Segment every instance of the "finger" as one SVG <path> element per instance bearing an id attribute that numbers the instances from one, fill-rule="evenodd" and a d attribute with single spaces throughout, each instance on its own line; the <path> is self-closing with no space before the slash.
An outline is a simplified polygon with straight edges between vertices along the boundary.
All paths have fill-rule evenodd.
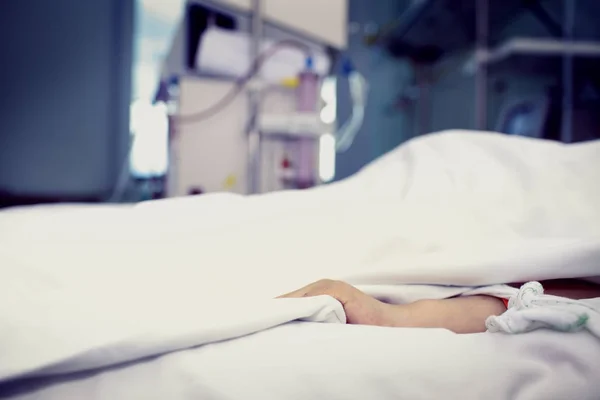
<path id="1" fill-rule="evenodd" d="M 302 288 L 295 291 L 276 297 L 277 298 L 301 298 L 306 296 L 307 290 L 306 288 Z"/>
<path id="2" fill-rule="evenodd" d="M 297 290 L 277 297 L 278 298 L 298 298 L 315 296 L 319 295 L 326 294 L 330 291 L 330 287 L 336 282 L 328 279 L 323 279 L 318 281 L 311 283 Z"/>

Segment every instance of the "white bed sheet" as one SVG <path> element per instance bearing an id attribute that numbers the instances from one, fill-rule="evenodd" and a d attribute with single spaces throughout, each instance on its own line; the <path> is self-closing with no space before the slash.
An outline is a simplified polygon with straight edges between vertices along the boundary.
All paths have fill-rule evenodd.
<path id="1" fill-rule="evenodd" d="M 184 362 L 212 350 L 234 360 L 236 341 L 216 342 L 258 332 L 297 319 L 336 323 L 345 320 L 341 305 L 327 296 L 310 299 L 272 300 L 274 296 L 323 277 L 346 279 L 354 284 L 371 285 L 366 292 L 398 301 L 463 293 L 473 288 L 449 288 L 434 285 L 477 286 L 534 279 L 600 276 L 600 143 L 566 146 L 555 143 L 481 133 L 450 132 L 414 140 L 387 155 L 344 182 L 319 189 L 246 198 L 223 195 L 114 207 L 60 206 L 0 212 L 0 382 L 26 376 L 56 375 L 128 362 L 204 344 L 210 345 L 159 358 L 181 357 Z M 418 333 L 423 342 L 413 340 L 414 331 L 297 324 L 340 333 L 340 345 L 346 343 L 340 332 L 361 332 L 346 348 L 372 345 L 384 357 L 386 346 L 399 346 L 390 338 L 408 335 L 401 346 L 421 349 L 456 346 L 472 356 L 473 364 L 464 364 L 466 357 L 453 358 L 454 353 L 440 353 L 440 364 L 452 359 L 465 368 L 430 374 L 426 390 L 452 385 L 447 373 L 459 380 L 493 370 L 475 355 L 479 346 L 495 347 L 498 358 L 516 361 L 530 348 L 539 364 L 514 364 L 505 373 L 514 380 L 497 398 L 513 398 L 511 388 L 527 377 L 548 379 L 557 389 L 572 382 L 568 365 L 577 365 L 581 385 L 570 397 L 583 398 L 597 387 L 585 377 L 600 373 L 596 362 L 598 341 L 587 331 L 569 335 L 541 331 L 521 336 L 485 335 L 446 339 L 448 332 L 432 331 Z M 206 390 L 223 399 L 236 386 L 220 371 Z M 382 362 L 381 378 L 355 383 L 375 392 L 382 381 L 389 386 L 386 362 Z M 191 391 L 202 391 L 202 377 L 196 376 L 196 362 L 189 361 L 194 370 L 180 373 L 190 377 Z M 487 391 L 496 373 L 473 381 L 472 393 Z M 548 352 L 566 349 L 559 358 L 543 358 L 535 338 L 543 338 Z M 114 390 L 142 390 L 115 377 Z M 273 333 L 266 331 L 244 338 L 242 344 Z M 419 364 L 415 354 L 401 347 L 411 357 L 405 368 Z M 600 327 L 599 312 L 589 318 L 596 328 Z M 420 284 L 414 294 L 401 284 Z M 402 389 L 418 397 L 418 387 Z M 334 365 L 329 365 L 332 382 L 336 382 Z M 378 336 L 389 331 L 389 343 Z M 405 393 L 389 391 L 391 399 Z M 310 345 L 319 350 L 318 337 Z M 258 362 L 254 357 L 238 363 Z"/>
<path id="2" fill-rule="evenodd" d="M 98 372 L 3 387 L 3 397 L 13 400 L 56 400 L 173 399 L 234 400 L 329 399 L 333 400 L 388 399 L 427 400 L 445 398 L 504 400 L 532 400 L 563 399 L 596 400 L 600 389 L 600 342 L 587 332 L 568 334 L 542 330 L 525 335 L 484 334 L 458 335 L 440 329 L 400 329 L 301 322 L 295 322 L 233 340 L 212 344 Z"/>

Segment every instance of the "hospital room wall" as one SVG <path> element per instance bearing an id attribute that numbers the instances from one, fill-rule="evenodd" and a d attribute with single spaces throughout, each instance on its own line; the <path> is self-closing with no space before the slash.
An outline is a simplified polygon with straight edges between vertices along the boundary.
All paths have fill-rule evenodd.
<path id="1" fill-rule="evenodd" d="M 336 154 L 336 180 L 340 180 L 353 174 L 366 164 L 409 138 L 412 131 L 410 122 L 404 114 L 393 110 L 392 106 L 398 94 L 399 89 L 412 74 L 407 63 L 390 57 L 384 50 L 366 46 L 363 41 L 364 36 L 401 13 L 406 4 L 393 0 L 366 1 L 362 0 L 349 0 L 349 33 L 348 54 L 356 66 L 366 77 L 369 83 L 369 98 L 364 123 L 349 151 Z M 338 120 L 340 124 L 350 115 L 350 105 L 347 84 L 343 83 L 338 86 Z"/>
<path id="2" fill-rule="evenodd" d="M 0 9 L 0 53 L 3 61 L 0 66 L 0 85 L 2 92 L 0 103 L 0 191 L 12 196 L 35 199 L 97 200 L 109 196 L 121 170 L 129 146 L 128 123 L 131 80 L 131 37 L 133 22 L 133 0 L 112 0 L 92 1 L 70 0 L 30 0 L 26 1 L 4 1 Z"/>

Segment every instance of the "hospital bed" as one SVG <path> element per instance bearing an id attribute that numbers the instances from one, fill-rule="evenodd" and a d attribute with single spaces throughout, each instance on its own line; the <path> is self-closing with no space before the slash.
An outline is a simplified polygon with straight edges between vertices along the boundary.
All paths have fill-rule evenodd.
<path id="1" fill-rule="evenodd" d="M 318 278 L 344 279 L 378 298 L 400 303 L 423 298 L 444 298 L 464 294 L 503 292 L 518 300 L 523 293 L 499 284 L 505 282 L 600 276 L 600 187 L 600 142 L 573 145 L 481 132 L 454 131 L 434 134 L 412 140 L 374 162 L 347 180 L 318 188 L 245 197 L 227 193 L 149 202 L 131 206 L 61 205 L 11 209 L 0 213 L 0 355 L 0 397 L 11 399 L 195 399 L 292 399 L 311 398 L 344 399 L 430 399 L 444 397 L 470 399 L 596 399 L 600 389 L 600 299 L 573 302 L 541 296 L 529 309 L 520 309 L 515 299 L 502 322 L 509 327 L 502 332 L 460 335 L 441 329 L 407 329 L 346 325 L 342 305 L 328 296 L 300 299 L 272 299 Z M 562 321 L 585 314 L 588 322 L 566 333 Z M 544 330 L 532 320 L 547 316 Z"/>

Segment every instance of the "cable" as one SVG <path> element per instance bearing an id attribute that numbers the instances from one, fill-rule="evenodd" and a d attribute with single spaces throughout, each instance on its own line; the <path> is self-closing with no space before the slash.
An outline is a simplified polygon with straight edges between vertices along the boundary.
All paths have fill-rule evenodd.
<path id="1" fill-rule="evenodd" d="M 274 55 L 283 48 L 290 47 L 295 47 L 306 53 L 307 57 L 311 57 L 312 53 L 311 49 L 302 42 L 294 40 L 282 40 L 274 44 L 264 51 L 256 58 L 247 74 L 237 80 L 233 88 L 218 101 L 211 106 L 201 111 L 187 115 L 174 116 L 174 122 L 178 124 L 189 124 L 207 119 L 217 114 L 221 111 L 243 91 L 253 77 L 257 75 L 264 62 Z"/>
<path id="2" fill-rule="evenodd" d="M 348 58 L 343 65 L 343 74 L 348 77 L 351 98 L 353 103 L 352 108 L 352 114 L 344 123 L 335 134 L 336 140 L 336 152 L 342 153 L 348 150 L 352 145 L 362 125 L 364 120 L 366 104 L 369 91 L 367 81 L 359 71 L 355 69 L 351 61 Z"/>

